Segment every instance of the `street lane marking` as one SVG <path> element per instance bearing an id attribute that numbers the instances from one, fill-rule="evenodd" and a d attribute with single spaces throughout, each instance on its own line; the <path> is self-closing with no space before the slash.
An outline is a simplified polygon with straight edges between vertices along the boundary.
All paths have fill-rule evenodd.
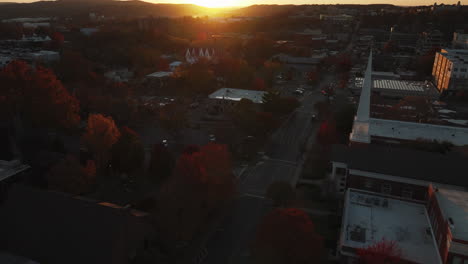
<path id="1" fill-rule="evenodd" d="M 240 196 L 244 197 L 244 196 L 256 198 L 263 199 L 267 199 L 263 196 L 262 196 L 254 194 L 246 193 L 244 193 Z"/>
<path id="2" fill-rule="evenodd" d="M 285 160 L 270 158 L 269 157 L 268 161 L 275 161 L 285 163 L 293 166 L 297 166 L 298 163 L 296 162 Z"/>

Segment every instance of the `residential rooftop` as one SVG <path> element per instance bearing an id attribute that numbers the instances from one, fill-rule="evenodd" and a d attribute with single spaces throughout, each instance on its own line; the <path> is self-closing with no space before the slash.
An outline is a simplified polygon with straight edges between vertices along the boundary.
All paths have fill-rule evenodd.
<path id="1" fill-rule="evenodd" d="M 169 77 L 174 73 L 170 72 L 161 71 L 159 72 L 155 72 L 147 75 L 146 77 L 153 78 L 160 78 Z"/>
<path id="2" fill-rule="evenodd" d="M 39 263 L 24 257 L 13 255 L 7 252 L 0 251 L 0 263 L 5 264 L 39 264 Z"/>
<path id="3" fill-rule="evenodd" d="M 239 101 L 243 99 L 247 99 L 250 100 L 255 103 L 263 103 L 263 97 L 266 92 L 263 91 L 249 90 L 230 88 L 222 88 L 209 95 L 209 98 L 214 99 L 219 99 L 235 101 Z"/>
<path id="4" fill-rule="evenodd" d="M 143 238 L 151 235 L 152 229 L 147 221 L 148 214 L 130 208 L 104 203 L 62 193 L 37 189 L 19 184 L 13 184 L 9 188 L 6 196 L 0 205 L 0 218 L 3 222 L 0 226 L 0 248 L 16 255 L 25 256 L 41 263 L 54 264 L 66 263 L 71 264 L 93 263 L 100 264 L 104 263 L 127 264 L 138 248 L 143 247 Z"/>
<path id="5" fill-rule="evenodd" d="M 15 160 L 9 161 L 0 160 L 0 182 L 9 178 L 17 174 L 25 171 L 30 168 L 30 166 L 25 164 L 21 164 L 19 160 Z"/>
<path id="6" fill-rule="evenodd" d="M 346 194 L 345 207 L 341 237 L 340 242 L 343 254 L 352 254 L 352 252 L 346 251 L 346 248 L 358 249 L 367 247 L 383 240 L 391 241 L 395 241 L 397 245 L 402 251 L 402 258 L 415 263 L 434 264 L 442 263 L 437 247 L 427 213 L 425 205 L 398 200 L 376 195 L 372 193 L 349 189 Z"/>

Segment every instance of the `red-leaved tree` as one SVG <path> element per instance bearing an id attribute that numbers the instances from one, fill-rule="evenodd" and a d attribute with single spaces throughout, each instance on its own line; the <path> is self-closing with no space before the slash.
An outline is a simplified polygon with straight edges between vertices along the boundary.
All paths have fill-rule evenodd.
<path id="1" fill-rule="evenodd" d="M 90 191 L 92 187 L 95 182 L 96 173 L 96 169 L 94 161 L 88 159 L 86 166 L 81 166 L 78 160 L 73 156 L 67 156 L 66 158 L 51 168 L 47 176 L 48 185 L 49 189 L 56 190 L 68 193 L 75 194 L 81 194 Z"/>
<path id="2" fill-rule="evenodd" d="M 3 102 L 1 110 L 8 112 L 7 118 L 16 115 L 27 120 L 31 123 L 42 127 L 61 128 L 73 128 L 79 123 L 80 117 L 78 114 L 79 110 L 79 105 L 78 100 L 69 93 L 51 70 L 39 66 L 33 68 L 23 61 L 13 61 L 0 71 L 0 97 Z"/>
<path id="3" fill-rule="evenodd" d="M 403 263 L 401 258 L 402 254 L 402 250 L 398 246 L 395 241 L 392 241 L 383 239 L 371 245 L 366 248 L 359 249 L 357 252 L 360 260 L 360 263 L 365 264 L 392 264 Z"/>
<path id="4" fill-rule="evenodd" d="M 252 251 L 252 255 L 254 263 L 263 264 L 286 264 L 321 263 L 325 255 L 325 250 L 323 244 L 323 240 L 315 231 L 314 225 L 306 213 L 302 210 L 290 208 L 278 208 L 266 215 L 258 228 Z"/>
<path id="5" fill-rule="evenodd" d="M 325 147 L 326 146 L 328 146 L 337 142 L 337 138 L 336 125 L 334 120 L 326 120 L 321 123 L 318 131 L 316 137 L 317 142 L 321 145 Z"/>
<path id="6" fill-rule="evenodd" d="M 225 145 L 215 144 L 209 144 L 198 148 L 191 148 L 183 153 L 178 160 L 172 176 L 165 184 L 162 188 L 158 200 L 158 205 L 156 214 L 158 215 L 156 222 L 163 240 L 170 246 L 178 242 L 189 240 L 201 228 L 213 211 L 219 208 L 233 196 L 234 184 L 232 174 L 232 168 L 230 155 Z"/>
<path id="7" fill-rule="evenodd" d="M 88 118 L 87 128 L 85 133 L 82 137 L 82 141 L 85 146 L 94 154 L 97 162 L 98 168 L 102 168 L 109 161 L 111 148 L 118 140 L 120 136 L 120 132 L 113 120 L 112 117 L 107 117 L 100 114 L 91 114 Z"/>

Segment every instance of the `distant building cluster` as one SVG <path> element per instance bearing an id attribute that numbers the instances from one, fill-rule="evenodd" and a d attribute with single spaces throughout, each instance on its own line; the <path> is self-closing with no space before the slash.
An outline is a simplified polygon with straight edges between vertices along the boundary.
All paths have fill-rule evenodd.
<path id="1" fill-rule="evenodd" d="M 341 258 L 346 262 L 357 258 L 357 250 L 371 245 L 383 239 L 394 241 L 403 249 L 402 259 L 409 263 L 464 263 L 468 258 L 468 180 L 459 174 L 468 170 L 465 156 L 457 152 L 446 154 L 424 151 L 404 146 L 445 143 L 460 147 L 468 145 L 468 122 L 457 122 L 442 124 L 419 121 L 400 121 L 396 115 L 392 120 L 372 117 L 371 96 L 398 97 L 409 96 L 437 100 L 437 89 L 427 82 L 407 81 L 398 80 L 400 75 L 372 72 L 373 52 L 368 57 L 367 68 L 363 78 L 356 78 L 355 86 L 360 92 L 360 99 L 348 146 L 342 145 L 333 145 L 331 162 L 332 169 L 328 179 L 333 183 L 329 191 L 343 198 L 343 218 L 338 248 Z M 462 50 L 442 50 L 436 57 L 433 74 L 435 78 L 451 77 L 454 67 L 462 68 Z M 437 88 L 442 91 L 449 88 L 439 88 L 451 81 L 436 82 Z M 440 113 L 449 113 L 453 111 L 441 109 Z"/>

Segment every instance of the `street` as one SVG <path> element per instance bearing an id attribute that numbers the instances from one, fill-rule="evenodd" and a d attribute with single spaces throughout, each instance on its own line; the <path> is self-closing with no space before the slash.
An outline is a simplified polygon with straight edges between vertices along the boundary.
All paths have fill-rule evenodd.
<path id="1" fill-rule="evenodd" d="M 193 259 L 191 263 L 204 263 L 211 264 L 228 263 L 233 264 L 248 263 L 251 244 L 254 238 L 257 225 L 264 215 L 272 209 L 271 201 L 263 197 L 270 183 L 277 181 L 286 181 L 294 184 L 297 179 L 296 174 L 302 163 L 302 152 L 308 138 L 314 134 L 319 124 L 311 122 L 315 103 L 324 99 L 319 90 L 307 91 L 301 99 L 302 104 L 284 123 L 273 135 L 266 149 L 265 154 L 257 164 L 247 169 L 239 180 L 238 195 L 224 220 L 219 224 L 211 235 L 206 241 L 205 246 L 201 248 L 208 253 L 203 259 L 197 258 Z M 330 82 L 332 78 L 327 76 L 319 87 L 323 86 Z"/>

